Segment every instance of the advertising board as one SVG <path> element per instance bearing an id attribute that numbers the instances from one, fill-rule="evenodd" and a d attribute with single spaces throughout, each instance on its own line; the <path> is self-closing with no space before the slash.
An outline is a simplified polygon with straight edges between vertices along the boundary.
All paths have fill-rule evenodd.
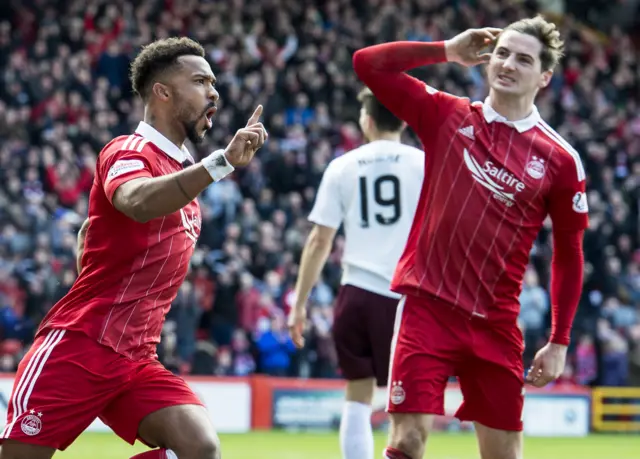
<path id="1" fill-rule="evenodd" d="M 256 405 L 261 407 L 261 412 L 258 417 L 264 419 L 264 412 L 270 410 L 271 418 L 262 425 L 256 425 L 254 416 L 254 428 L 277 428 L 301 430 L 330 430 L 338 428 L 342 412 L 342 405 L 344 398 L 343 384 L 334 381 L 311 380 L 304 382 L 269 378 L 259 381 L 260 386 L 267 386 L 269 394 L 266 403 L 261 403 L 259 390 L 253 393 L 258 395 L 254 403 L 254 414 Z M 527 390 L 523 413 L 524 433 L 530 436 L 583 436 L 588 434 L 590 421 L 590 397 L 588 389 L 566 389 L 556 390 Z M 453 416 L 462 402 L 462 395 L 458 385 L 450 384 L 445 393 L 445 416 L 438 417 L 434 426 L 436 430 L 472 430 L 472 424 L 467 422 L 461 423 Z M 379 388 L 374 395 L 372 420 L 374 428 L 381 429 L 387 426 L 386 405 L 386 389 Z M 267 392 L 261 387 L 262 393 Z"/>

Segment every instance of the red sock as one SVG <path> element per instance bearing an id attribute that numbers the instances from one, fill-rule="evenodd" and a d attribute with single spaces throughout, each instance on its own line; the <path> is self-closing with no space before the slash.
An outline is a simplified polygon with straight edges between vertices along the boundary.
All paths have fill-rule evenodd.
<path id="1" fill-rule="evenodd" d="M 167 450 L 163 448 L 164 449 L 156 449 L 141 453 L 130 458 L 131 459 L 166 459 L 168 458 L 167 454 Z"/>
<path id="2" fill-rule="evenodd" d="M 401 451 L 394 448 L 388 447 L 387 447 L 383 453 L 383 457 L 386 459 L 412 459 L 411 457 Z"/>

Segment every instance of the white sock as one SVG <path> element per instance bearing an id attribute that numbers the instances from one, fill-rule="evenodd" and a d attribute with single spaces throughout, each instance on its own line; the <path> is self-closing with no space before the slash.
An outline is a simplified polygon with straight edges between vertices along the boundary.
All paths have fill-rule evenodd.
<path id="1" fill-rule="evenodd" d="M 171 450 L 167 449 L 166 452 L 167 459 L 178 459 L 177 455 Z"/>
<path id="2" fill-rule="evenodd" d="M 343 459 L 373 459 L 374 455 L 374 443 L 371 422 L 372 407 L 368 405 L 356 402 L 346 401 L 344 405 L 340 426 L 340 443 Z"/>

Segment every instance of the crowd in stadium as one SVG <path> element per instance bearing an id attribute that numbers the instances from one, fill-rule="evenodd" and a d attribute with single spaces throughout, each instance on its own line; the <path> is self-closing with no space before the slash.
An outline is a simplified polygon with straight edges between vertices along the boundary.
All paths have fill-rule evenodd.
<path id="1" fill-rule="evenodd" d="M 322 279 L 312 293 L 307 347 L 297 352 L 288 337 L 285 318 L 292 301 L 297 264 L 310 225 L 306 219 L 327 162 L 364 142 L 356 125 L 359 109 L 356 94 L 362 88 L 352 69 L 352 52 L 369 44 L 395 40 L 439 41 L 472 26 L 490 25 L 498 27 L 536 12 L 535 3 L 483 0 L 478 2 L 353 0 L 308 1 L 288 0 L 243 1 L 151 0 L 136 2 L 105 0 L 31 0 L 0 5 L 0 371 L 14 371 L 45 312 L 70 289 L 76 276 L 76 234 L 85 217 L 97 154 L 113 137 L 130 133 L 142 118 L 142 104 L 132 96 L 127 66 L 141 46 L 163 36 L 188 35 L 204 44 L 216 75 L 221 99 L 213 128 L 203 145 L 190 147 L 196 158 L 226 144 L 259 102 L 265 106 L 264 121 L 271 137 L 250 166 L 208 189 L 201 197 L 203 227 L 188 280 L 183 284 L 165 325 L 158 354 L 165 365 L 179 374 L 247 375 L 256 372 L 285 376 L 338 377 L 331 337 L 332 306 L 339 283 L 342 240 L 338 238 Z M 638 49 L 620 21 L 604 35 L 564 15 L 562 31 L 567 43 L 566 59 L 536 103 L 543 117 L 580 152 L 588 174 L 590 225 L 585 238 L 585 285 L 565 374 L 556 384 L 640 385 L 640 254 L 638 236 L 640 185 L 640 72 Z M 546 341 L 550 321 L 548 292 L 552 248 L 548 225 L 534 246 L 521 297 L 521 322 L 527 343 L 526 360 Z M 487 96 L 481 69 L 442 65 L 413 72 L 435 87 L 477 100 Z M 405 143 L 416 144 L 413 134 L 406 132 Z"/>

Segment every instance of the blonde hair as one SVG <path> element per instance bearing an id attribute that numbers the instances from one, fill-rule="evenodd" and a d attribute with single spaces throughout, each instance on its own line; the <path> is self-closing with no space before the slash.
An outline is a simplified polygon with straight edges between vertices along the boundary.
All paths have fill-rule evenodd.
<path id="1" fill-rule="evenodd" d="M 564 41 L 560 38 L 560 33 L 554 23 L 546 21 L 540 14 L 538 16 L 517 21 L 509 25 L 503 29 L 503 33 L 510 30 L 524 34 L 530 35 L 538 39 L 542 45 L 540 56 L 542 71 L 553 70 L 564 55 Z"/>

